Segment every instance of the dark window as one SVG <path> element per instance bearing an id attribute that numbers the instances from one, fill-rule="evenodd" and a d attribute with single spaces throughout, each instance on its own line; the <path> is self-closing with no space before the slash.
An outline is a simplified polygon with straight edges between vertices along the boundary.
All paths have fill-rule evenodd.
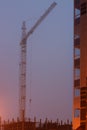
<path id="1" fill-rule="evenodd" d="M 80 24 L 80 17 L 77 17 L 75 20 L 75 24 L 78 25 L 76 24 Z"/>
<path id="2" fill-rule="evenodd" d="M 74 80 L 74 86 L 76 87 L 80 86 L 80 79 L 76 79 L 78 80 Z"/>
<path id="3" fill-rule="evenodd" d="M 84 99 L 86 100 L 86 95 L 81 95 L 81 100 Z"/>
<path id="4" fill-rule="evenodd" d="M 76 59 L 74 61 L 74 67 L 76 68 L 80 68 L 80 58 Z"/>
<path id="5" fill-rule="evenodd" d="M 76 46 L 80 46 L 80 38 L 76 38 L 74 41 L 74 45 Z"/>
<path id="6" fill-rule="evenodd" d="M 87 87 L 81 87 L 81 91 L 85 91 L 86 93 Z"/>
<path id="7" fill-rule="evenodd" d="M 85 122 L 81 122 L 81 127 L 80 125 L 81 130 L 85 130 L 85 125 L 86 127 Z"/>
<path id="8" fill-rule="evenodd" d="M 81 107 L 86 107 L 86 100 L 81 100 Z"/>
<path id="9" fill-rule="evenodd" d="M 86 109 L 81 109 L 81 120 L 85 120 L 86 118 Z"/>
<path id="10" fill-rule="evenodd" d="M 85 2 L 86 3 L 82 3 L 81 6 L 81 15 L 83 15 L 87 13 L 87 3 Z"/>
<path id="11" fill-rule="evenodd" d="M 87 87 L 82 87 L 80 93 L 81 91 L 81 100 L 85 99 L 86 101 L 87 95 Z"/>
<path id="12" fill-rule="evenodd" d="M 80 4 L 80 0 L 75 0 L 75 5 L 79 5 Z"/>

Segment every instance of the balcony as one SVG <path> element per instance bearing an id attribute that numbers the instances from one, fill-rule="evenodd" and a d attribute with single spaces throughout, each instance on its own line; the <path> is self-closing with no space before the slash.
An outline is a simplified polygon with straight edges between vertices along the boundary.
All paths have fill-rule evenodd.
<path id="1" fill-rule="evenodd" d="M 80 48 L 80 38 L 76 38 L 75 40 L 74 38 L 74 47 L 79 48 Z"/>
<path id="2" fill-rule="evenodd" d="M 79 88 L 80 86 L 80 79 L 76 79 L 78 80 L 74 80 L 74 86 L 75 88 Z"/>
<path id="3" fill-rule="evenodd" d="M 77 17 L 75 20 L 75 25 L 81 24 L 80 23 L 80 17 Z"/>
<path id="4" fill-rule="evenodd" d="M 75 7 L 79 9 L 80 9 L 80 0 L 74 0 L 75 4 Z"/>
<path id="5" fill-rule="evenodd" d="M 74 61 L 74 68 L 80 68 L 80 58 L 76 59 Z"/>
<path id="6" fill-rule="evenodd" d="M 82 100 L 86 101 L 87 95 L 87 87 L 81 87 L 81 102 Z"/>

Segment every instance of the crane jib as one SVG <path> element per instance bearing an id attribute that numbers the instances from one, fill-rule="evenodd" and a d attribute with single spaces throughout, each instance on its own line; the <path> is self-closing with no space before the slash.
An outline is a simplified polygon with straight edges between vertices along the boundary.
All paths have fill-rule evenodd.
<path id="1" fill-rule="evenodd" d="M 26 35 L 26 39 L 31 35 L 38 26 L 39 24 L 40 26 L 40 24 L 51 11 L 57 4 L 56 2 L 53 2 L 51 5 L 45 12 L 37 21 L 34 25 Z"/>

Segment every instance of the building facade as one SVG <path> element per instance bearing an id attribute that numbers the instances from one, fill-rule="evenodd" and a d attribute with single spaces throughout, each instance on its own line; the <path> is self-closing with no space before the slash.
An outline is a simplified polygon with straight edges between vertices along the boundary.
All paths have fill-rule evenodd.
<path id="1" fill-rule="evenodd" d="M 74 59 L 74 82 L 73 91 L 74 89 L 73 93 L 74 97 L 73 95 L 73 130 L 75 130 L 79 128 L 82 130 L 87 130 L 87 0 L 74 0 L 74 57 L 73 55 Z"/>

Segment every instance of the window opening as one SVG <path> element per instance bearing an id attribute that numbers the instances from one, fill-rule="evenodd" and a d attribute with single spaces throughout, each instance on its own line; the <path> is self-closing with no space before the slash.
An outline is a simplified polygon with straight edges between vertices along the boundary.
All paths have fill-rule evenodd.
<path id="1" fill-rule="evenodd" d="M 75 93 L 74 91 L 75 96 L 80 96 L 80 89 L 79 88 L 75 88 Z"/>
<path id="2" fill-rule="evenodd" d="M 74 113 L 74 117 L 80 117 L 80 110 L 79 109 L 75 109 Z"/>
<path id="3" fill-rule="evenodd" d="M 76 8 L 75 9 L 75 18 L 79 18 L 80 16 L 80 10 Z"/>
<path id="4" fill-rule="evenodd" d="M 85 2 L 86 3 L 82 3 L 81 6 L 81 15 L 83 15 L 87 13 L 87 3 Z"/>

